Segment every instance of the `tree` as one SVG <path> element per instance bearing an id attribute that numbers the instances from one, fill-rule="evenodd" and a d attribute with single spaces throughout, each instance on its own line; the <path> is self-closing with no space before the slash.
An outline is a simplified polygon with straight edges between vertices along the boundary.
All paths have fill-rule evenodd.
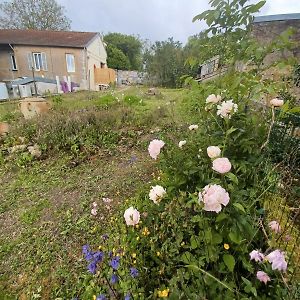
<path id="1" fill-rule="evenodd" d="M 158 41 L 149 49 L 145 51 L 144 57 L 144 61 L 146 66 L 146 70 L 153 82 L 155 84 L 168 87 L 174 87 L 178 86 L 179 80 L 181 76 L 187 73 L 184 64 L 184 58 L 182 46 L 180 42 L 175 42 L 172 37 L 165 41 Z"/>
<path id="2" fill-rule="evenodd" d="M 11 29 L 27 29 L 50 30 L 70 30 L 70 25 L 71 21 L 65 16 L 65 8 L 57 3 L 55 0 L 13 0 L 9 2 L 6 1 L 0 5 L 0 28 Z"/>
<path id="3" fill-rule="evenodd" d="M 127 69 L 134 70 L 141 70 L 142 68 L 142 43 L 139 38 L 136 37 L 131 35 L 127 35 L 119 33 L 110 33 L 104 36 L 104 40 L 108 45 L 112 45 L 116 48 L 123 52 L 126 57 L 128 58 L 129 62 L 129 68 Z"/>
<path id="4" fill-rule="evenodd" d="M 130 67 L 130 63 L 128 57 L 119 49 L 114 46 L 109 44 L 107 47 L 107 63 L 109 68 L 121 70 L 128 70 Z"/>

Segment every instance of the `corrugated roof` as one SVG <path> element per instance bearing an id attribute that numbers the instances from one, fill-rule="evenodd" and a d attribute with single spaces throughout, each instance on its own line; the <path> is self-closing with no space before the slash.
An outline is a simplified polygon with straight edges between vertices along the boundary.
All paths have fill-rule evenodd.
<path id="1" fill-rule="evenodd" d="M 271 15 L 261 16 L 255 17 L 253 22 L 255 23 L 266 22 L 277 21 L 294 20 L 300 20 L 300 13 L 294 13 L 290 14 L 285 14 Z"/>
<path id="2" fill-rule="evenodd" d="M 98 35 L 98 33 L 92 32 L 85 32 L 63 31 L 54 31 L 28 30 L 6 29 L 0 29 L 0 44 L 23 45 L 48 46 L 64 47 L 81 48 L 85 47 L 94 38 Z"/>

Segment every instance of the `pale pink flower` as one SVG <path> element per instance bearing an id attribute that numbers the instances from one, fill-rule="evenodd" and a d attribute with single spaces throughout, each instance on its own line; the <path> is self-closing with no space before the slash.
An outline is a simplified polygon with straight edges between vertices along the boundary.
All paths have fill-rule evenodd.
<path id="1" fill-rule="evenodd" d="M 276 233 L 279 233 L 281 230 L 280 224 L 276 221 L 271 221 L 270 223 L 269 221 L 269 225 L 268 223 L 270 229 Z"/>
<path id="2" fill-rule="evenodd" d="M 158 204 L 162 198 L 163 198 L 166 193 L 166 191 L 162 186 L 156 185 L 157 186 L 153 186 L 149 193 L 149 198 L 156 204 Z"/>
<path id="3" fill-rule="evenodd" d="M 267 283 L 267 282 L 271 280 L 269 276 L 267 275 L 268 274 L 262 271 L 258 271 L 256 277 L 257 275 L 257 279 L 260 281 L 265 283 L 266 285 Z"/>
<path id="4" fill-rule="evenodd" d="M 238 108 L 237 104 L 233 103 L 233 100 L 223 101 L 220 105 L 217 106 L 217 115 L 219 115 L 223 118 L 228 118 L 230 119 L 233 113 L 237 112 Z"/>
<path id="5" fill-rule="evenodd" d="M 264 259 L 264 254 L 260 252 L 257 250 L 253 250 L 250 254 L 250 260 L 255 260 L 257 262 L 262 262 Z"/>
<path id="6" fill-rule="evenodd" d="M 213 164 L 212 169 L 219 173 L 223 174 L 229 172 L 231 170 L 231 166 L 232 167 L 230 162 L 229 159 L 224 157 L 225 158 L 218 158 L 214 160 L 213 159 Z"/>
<path id="7" fill-rule="evenodd" d="M 98 215 L 97 214 L 97 210 L 98 209 L 94 208 L 91 210 L 91 214 L 94 216 Z"/>
<path id="8" fill-rule="evenodd" d="M 209 146 L 207 149 L 207 153 L 210 158 L 215 158 L 219 157 L 221 153 L 221 149 L 219 147 L 215 146 Z"/>
<path id="9" fill-rule="evenodd" d="M 93 202 L 92 205 L 95 209 L 98 205 L 96 202 Z"/>
<path id="10" fill-rule="evenodd" d="M 280 99 L 276 98 L 275 98 L 270 101 L 270 105 L 274 107 L 279 107 L 283 105 L 284 103 L 284 101 Z"/>
<path id="11" fill-rule="evenodd" d="M 161 140 L 159 140 L 155 139 L 151 141 L 148 148 L 148 151 L 151 157 L 156 160 L 158 156 L 160 153 L 162 147 L 164 147 L 165 143 Z"/>
<path id="12" fill-rule="evenodd" d="M 140 214 L 138 210 L 137 210 L 132 207 L 129 208 L 124 211 L 124 215 L 125 221 L 128 226 L 133 226 L 139 223 L 140 218 Z"/>
<path id="13" fill-rule="evenodd" d="M 102 201 L 105 203 L 111 203 L 112 201 L 112 199 L 108 198 L 102 198 Z"/>
<path id="14" fill-rule="evenodd" d="M 220 185 L 212 184 L 214 185 L 209 185 L 205 186 L 202 192 L 199 192 L 199 202 L 203 202 L 204 204 L 204 208 L 202 208 L 206 211 L 212 211 L 218 213 L 222 210 L 222 206 L 221 205 L 225 206 L 229 203 L 230 197 L 229 199 L 229 195 L 224 188 L 223 189 Z"/>
<path id="15" fill-rule="evenodd" d="M 286 271 L 287 267 L 287 262 L 285 261 L 285 257 L 284 252 L 283 252 L 279 250 L 275 250 L 266 256 L 266 258 L 272 265 L 272 270 Z"/>
<path id="16" fill-rule="evenodd" d="M 206 104 L 211 103 L 217 103 L 221 101 L 221 96 L 219 95 L 216 96 L 215 94 L 212 94 L 208 96 L 206 100 Z"/>
<path id="17" fill-rule="evenodd" d="M 179 148 L 181 148 L 187 143 L 186 140 L 182 140 L 184 141 L 180 141 L 178 144 Z"/>
<path id="18" fill-rule="evenodd" d="M 190 131 L 195 130 L 196 130 L 200 127 L 197 125 L 193 125 L 195 124 L 189 126 L 189 130 L 192 130 Z"/>

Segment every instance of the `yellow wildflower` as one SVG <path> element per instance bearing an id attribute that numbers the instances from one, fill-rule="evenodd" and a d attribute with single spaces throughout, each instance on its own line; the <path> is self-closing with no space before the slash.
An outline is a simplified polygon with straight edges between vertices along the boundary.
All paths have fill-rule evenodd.
<path id="1" fill-rule="evenodd" d="M 136 264 L 136 260 L 135 261 L 134 259 L 133 264 Z"/>
<path id="2" fill-rule="evenodd" d="M 139 224 L 136 224 L 135 227 L 138 228 L 139 228 Z"/>
<path id="3" fill-rule="evenodd" d="M 137 235 L 136 240 L 139 241 L 140 237 L 138 236 Z"/>
<path id="4" fill-rule="evenodd" d="M 158 297 L 163 298 L 167 298 L 169 294 L 169 289 L 166 289 L 162 291 L 158 291 Z"/>
<path id="5" fill-rule="evenodd" d="M 185 244 L 185 242 L 181 242 L 181 244 L 179 245 L 184 246 Z"/>
<path id="6" fill-rule="evenodd" d="M 142 232 L 142 233 L 144 236 L 148 236 L 150 233 L 150 232 L 147 227 L 145 227 Z"/>
<path id="7" fill-rule="evenodd" d="M 162 255 L 161 254 L 159 251 L 155 254 L 158 256 Z"/>
<path id="8" fill-rule="evenodd" d="M 224 249 L 227 250 L 230 248 L 229 244 L 224 243 L 226 244 L 224 244 Z"/>
<path id="9" fill-rule="evenodd" d="M 96 300 L 96 295 L 93 295 L 93 300 Z"/>
<path id="10" fill-rule="evenodd" d="M 100 244 L 98 248 L 100 251 L 102 248 L 102 246 Z"/>
<path id="11" fill-rule="evenodd" d="M 132 253 L 132 257 L 135 258 L 136 258 L 137 254 L 136 256 L 136 253 Z"/>

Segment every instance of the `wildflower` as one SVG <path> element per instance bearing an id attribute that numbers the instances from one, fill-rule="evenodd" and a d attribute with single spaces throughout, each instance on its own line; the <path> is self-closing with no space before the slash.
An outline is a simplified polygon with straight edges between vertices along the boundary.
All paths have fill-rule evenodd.
<path id="1" fill-rule="evenodd" d="M 157 186 L 152 186 L 152 188 L 149 193 L 149 198 L 156 204 L 158 204 L 161 199 L 163 198 L 166 193 L 166 191 L 162 186 L 156 185 Z"/>
<path id="2" fill-rule="evenodd" d="M 181 148 L 188 142 L 185 140 L 183 140 L 178 143 L 179 148 Z"/>
<path id="3" fill-rule="evenodd" d="M 95 209 L 98 205 L 96 202 L 93 202 L 92 205 Z"/>
<path id="4" fill-rule="evenodd" d="M 267 283 L 267 282 L 271 280 L 269 276 L 264 272 L 262 271 L 258 271 L 256 275 L 258 280 L 265 283 L 266 285 Z"/>
<path id="5" fill-rule="evenodd" d="M 93 274 L 97 273 L 96 272 L 96 269 L 97 267 L 95 262 L 93 261 L 90 263 L 89 263 L 88 267 L 88 271 Z"/>
<path id="6" fill-rule="evenodd" d="M 109 235 L 107 234 L 103 234 L 102 237 L 103 240 L 105 241 L 109 239 Z"/>
<path id="7" fill-rule="evenodd" d="M 266 258 L 272 265 L 272 270 L 286 271 L 287 267 L 287 263 L 285 260 L 284 252 L 282 252 L 279 250 L 275 250 L 266 256 Z"/>
<path id="8" fill-rule="evenodd" d="M 142 233 L 144 236 L 148 236 L 150 233 L 150 232 L 147 227 L 145 227 L 142 232 Z"/>
<path id="9" fill-rule="evenodd" d="M 91 214 L 94 216 L 98 215 L 97 214 L 97 210 L 98 209 L 94 208 L 91 210 Z"/>
<path id="10" fill-rule="evenodd" d="M 136 240 L 139 241 L 140 237 L 138 236 L 137 235 Z"/>
<path id="11" fill-rule="evenodd" d="M 99 251 L 98 251 L 94 253 L 93 256 L 95 263 L 101 262 L 103 260 L 104 254 L 103 252 Z"/>
<path id="12" fill-rule="evenodd" d="M 159 154 L 160 154 L 161 148 L 163 148 L 165 144 L 162 140 L 159 140 L 155 139 L 151 141 L 148 148 L 148 151 L 151 157 L 156 160 Z"/>
<path id="13" fill-rule="evenodd" d="M 93 259 L 93 253 L 90 249 L 89 245 L 85 245 L 82 247 L 82 251 L 84 255 L 86 260 L 89 261 Z"/>
<path id="14" fill-rule="evenodd" d="M 182 246 L 186 245 L 185 244 L 184 240 L 183 243 L 182 241 L 180 245 Z"/>
<path id="15" fill-rule="evenodd" d="M 276 233 L 280 233 L 281 229 L 280 224 L 276 221 L 271 221 L 270 223 L 269 221 L 269 225 L 268 223 L 270 229 Z"/>
<path id="16" fill-rule="evenodd" d="M 206 100 L 206 104 L 211 103 L 217 103 L 221 101 L 221 96 L 219 95 L 216 96 L 215 94 L 212 94 L 208 96 Z"/>
<path id="17" fill-rule="evenodd" d="M 238 107 L 237 104 L 233 103 L 233 100 L 228 100 L 230 101 L 225 101 L 221 103 L 221 104 L 217 106 L 217 115 L 220 115 L 222 119 L 223 118 L 228 118 L 230 119 L 232 114 L 237 111 Z"/>
<path id="18" fill-rule="evenodd" d="M 280 99 L 276 98 L 275 98 L 270 101 L 270 105 L 274 107 L 281 107 L 284 103 L 284 101 Z"/>
<path id="19" fill-rule="evenodd" d="M 106 296 L 103 294 L 99 295 L 98 295 L 96 299 L 97 300 L 107 300 Z"/>
<path id="20" fill-rule="evenodd" d="M 136 278 L 139 274 L 138 270 L 136 268 L 132 267 L 130 269 L 130 273 L 131 277 Z"/>
<path id="21" fill-rule="evenodd" d="M 102 198 L 102 201 L 105 203 L 111 203 L 112 201 L 112 199 L 108 198 Z"/>
<path id="22" fill-rule="evenodd" d="M 135 261 L 134 259 L 133 264 L 136 264 L 136 260 Z"/>
<path id="23" fill-rule="evenodd" d="M 116 257 L 113 257 L 109 264 L 110 264 L 111 267 L 115 270 L 117 270 L 119 266 L 120 262 L 120 257 L 118 256 L 114 256 Z"/>
<path id="24" fill-rule="evenodd" d="M 116 284 L 118 281 L 118 276 L 116 274 L 112 274 L 111 281 L 112 284 Z"/>
<path id="25" fill-rule="evenodd" d="M 162 291 L 158 291 L 158 297 L 161 298 L 167 298 L 169 294 L 169 289 L 166 289 Z"/>
<path id="26" fill-rule="evenodd" d="M 156 255 L 159 257 L 161 254 L 159 251 L 155 253 L 157 254 Z"/>
<path id="27" fill-rule="evenodd" d="M 131 293 L 127 293 L 124 299 L 125 300 L 130 300 L 131 299 L 130 294 Z"/>
<path id="28" fill-rule="evenodd" d="M 227 250 L 229 250 L 230 247 L 228 243 L 227 245 L 226 242 L 224 245 L 224 249 Z"/>
<path id="29" fill-rule="evenodd" d="M 222 174 L 226 173 L 230 171 L 232 166 L 231 165 L 230 160 L 229 162 L 228 158 L 218 158 L 214 160 L 213 163 L 212 169 L 216 171 L 221 174 Z"/>
<path id="30" fill-rule="evenodd" d="M 191 125 L 187 128 L 189 128 L 189 130 L 193 131 L 191 130 L 196 130 L 200 127 L 197 125 Z"/>
<path id="31" fill-rule="evenodd" d="M 255 260 L 257 262 L 262 262 L 264 259 L 264 254 L 262 253 L 257 250 L 253 250 L 249 255 L 250 255 L 250 260 Z"/>
<path id="32" fill-rule="evenodd" d="M 221 205 L 226 206 L 229 202 L 230 198 L 228 192 L 223 188 L 219 185 L 213 184 L 214 185 L 209 185 L 205 186 L 202 192 L 199 192 L 199 202 L 204 202 L 204 208 L 202 208 L 206 211 L 212 211 L 218 213 L 221 211 L 222 207 Z"/>
<path id="33" fill-rule="evenodd" d="M 207 149 L 207 153 L 210 158 L 215 158 L 219 157 L 221 153 L 221 149 L 219 147 L 215 146 L 209 146 Z"/>
<path id="34" fill-rule="evenodd" d="M 132 253 L 132 257 L 135 258 L 136 258 L 137 254 L 136 253 Z"/>
<path id="35" fill-rule="evenodd" d="M 127 225 L 130 226 L 130 225 L 132 226 L 137 225 L 140 219 L 140 214 L 137 210 L 132 207 L 129 207 L 124 213 L 124 217 Z"/>

